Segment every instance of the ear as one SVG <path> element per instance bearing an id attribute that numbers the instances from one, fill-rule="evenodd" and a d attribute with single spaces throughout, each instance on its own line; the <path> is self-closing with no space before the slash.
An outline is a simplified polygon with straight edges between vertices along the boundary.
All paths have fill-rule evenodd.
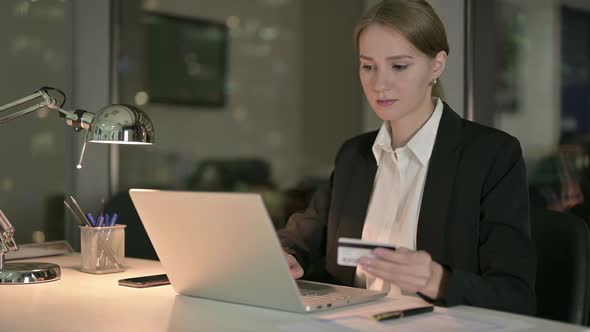
<path id="1" fill-rule="evenodd" d="M 441 51 L 431 60 L 432 66 L 432 79 L 438 78 L 441 76 L 445 69 L 448 57 L 447 53 L 445 51 Z"/>

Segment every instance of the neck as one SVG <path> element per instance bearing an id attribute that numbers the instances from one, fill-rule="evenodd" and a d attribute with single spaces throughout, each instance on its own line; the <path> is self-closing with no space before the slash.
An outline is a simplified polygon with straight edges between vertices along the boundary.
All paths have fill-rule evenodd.
<path id="1" fill-rule="evenodd" d="M 427 98 L 416 110 L 409 112 L 406 116 L 394 121 L 389 121 L 390 129 L 390 133 L 392 148 L 394 149 L 405 146 L 415 134 L 428 120 L 434 111 L 435 105 L 436 105 L 432 98 Z"/>

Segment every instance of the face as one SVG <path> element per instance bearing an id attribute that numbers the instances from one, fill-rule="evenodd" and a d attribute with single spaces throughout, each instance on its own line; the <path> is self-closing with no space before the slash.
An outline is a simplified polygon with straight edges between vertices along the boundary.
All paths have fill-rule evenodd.
<path id="1" fill-rule="evenodd" d="M 377 115 L 384 121 L 396 121 L 408 117 L 431 104 L 431 89 L 430 82 L 434 79 L 439 77 L 442 72 L 446 58 L 446 52 L 441 52 L 433 59 L 429 57 L 417 49 L 400 33 L 394 29 L 380 25 L 373 24 L 363 30 L 359 37 L 360 69 L 360 80 L 369 103 Z"/>

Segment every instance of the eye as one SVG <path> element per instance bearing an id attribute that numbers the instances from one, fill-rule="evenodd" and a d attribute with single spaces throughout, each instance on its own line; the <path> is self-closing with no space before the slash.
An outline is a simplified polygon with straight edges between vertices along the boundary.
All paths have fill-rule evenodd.
<path id="1" fill-rule="evenodd" d="M 408 68 L 409 65 L 405 65 L 396 64 L 392 65 L 392 68 L 396 71 L 403 71 Z"/>
<path id="2" fill-rule="evenodd" d="M 375 67 L 372 65 L 367 64 L 363 64 L 362 66 L 361 64 L 361 69 L 365 71 L 370 71 L 374 70 Z"/>

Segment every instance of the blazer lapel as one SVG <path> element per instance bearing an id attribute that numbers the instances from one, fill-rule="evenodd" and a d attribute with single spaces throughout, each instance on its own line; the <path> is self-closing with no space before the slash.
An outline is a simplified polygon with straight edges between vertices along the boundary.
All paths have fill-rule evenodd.
<path id="1" fill-rule="evenodd" d="M 367 144 L 362 146 L 359 151 L 361 159 L 352 172 L 349 187 L 355 190 L 347 190 L 346 197 L 340 215 L 340 222 L 338 226 L 336 239 L 341 237 L 356 238 L 361 238 L 364 222 L 372 192 L 377 166 L 371 147 L 375 138 L 372 134 L 372 140 L 367 140 Z M 344 284 L 352 286 L 356 268 L 334 265 L 334 275 Z"/>
<path id="2" fill-rule="evenodd" d="M 456 170 L 460 155 L 458 144 L 461 133 L 461 118 L 445 104 L 430 162 L 424 189 L 417 231 L 417 249 L 427 250 L 437 262 L 444 263 L 444 232 L 449 200 L 452 193 Z M 356 190 L 347 190 L 346 198 L 339 214 L 340 223 L 336 232 L 336 239 L 340 237 L 361 238 L 363 226 L 372 192 L 377 169 L 377 164 L 371 149 L 376 135 L 359 147 L 359 164 L 351 173 L 350 187 Z M 356 269 L 352 267 L 347 267 L 334 264 L 331 269 L 334 277 L 347 286 L 353 284 Z"/>
<path id="3" fill-rule="evenodd" d="M 434 260 L 442 264 L 446 263 L 445 232 L 449 203 L 453 190 L 457 167 L 460 157 L 461 150 L 459 146 L 459 140 L 461 136 L 462 120 L 445 102 L 444 108 L 432 153 L 425 182 L 419 217 L 417 233 L 417 250 L 427 250 Z"/>
<path id="4" fill-rule="evenodd" d="M 352 237 L 359 238 L 362 234 L 363 225 L 372 191 L 377 168 L 376 163 L 372 157 L 371 160 L 365 160 L 357 169 L 351 180 L 350 188 L 355 188 L 354 192 L 350 189 L 347 193 L 346 203 L 342 210 L 341 219 L 338 229 L 339 236 L 344 237 Z"/>

